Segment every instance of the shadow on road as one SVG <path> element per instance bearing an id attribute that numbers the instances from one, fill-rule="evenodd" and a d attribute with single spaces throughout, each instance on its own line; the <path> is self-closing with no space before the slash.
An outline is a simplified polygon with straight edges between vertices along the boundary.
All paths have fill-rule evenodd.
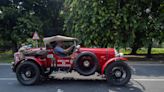
<path id="1" fill-rule="evenodd" d="M 49 79 L 51 80 L 47 80 L 43 82 L 39 85 L 37 85 L 37 87 L 40 86 L 50 86 L 48 87 L 54 86 L 58 88 L 63 90 L 63 92 L 143 92 L 145 90 L 142 86 L 137 83 L 130 82 L 125 86 L 112 86 L 108 84 L 107 83 L 105 80 L 93 80 L 77 79 L 79 80 L 73 79 Z"/>

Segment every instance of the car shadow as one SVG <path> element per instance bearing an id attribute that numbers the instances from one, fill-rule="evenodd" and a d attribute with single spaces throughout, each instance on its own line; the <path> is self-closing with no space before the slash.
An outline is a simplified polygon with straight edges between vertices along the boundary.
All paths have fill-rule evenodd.
<path id="1" fill-rule="evenodd" d="M 143 92 L 145 89 L 143 85 L 134 81 L 130 81 L 127 85 L 123 86 L 112 86 L 107 83 L 106 80 L 93 80 L 79 79 L 68 78 L 64 79 L 51 79 L 45 80 L 40 83 L 41 84 L 36 86 L 54 86 L 58 88 L 62 88 L 60 89 L 65 90 L 67 90 L 63 92 Z"/>

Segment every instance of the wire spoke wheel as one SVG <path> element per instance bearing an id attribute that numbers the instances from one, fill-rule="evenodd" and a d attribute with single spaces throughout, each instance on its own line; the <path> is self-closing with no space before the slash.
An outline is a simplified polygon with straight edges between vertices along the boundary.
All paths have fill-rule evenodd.
<path id="1" fill-rule="evenodd" d="M 107 69 L 106 67 L 106 73 L 105 71 L 106 78 L 109 83 L 110 84 L 118 86 L 124 85 L 128 83 L 131 77 L 131 72 L 129 67 L 126 63 L 122 62 L 113 62 L 112 64 L 108 65 Z"/>
<path id="2" fill-rule="evenodd" d="M 22 79 L 23 80 L 27 80 L 27 81 L 32 79 L 32 78 L 36 76 L 36 73 L 34 72 L 34 68 L 30 66 L 25 66 L 21 68 L 20 75 Z"/>
<path id="3" fill-rule="evenodd" d="M 81 53 L 77 58 L 74 63 L 75 64 L 75 68 L 79 74 L 86 76 L 88 76 L 94 74 L 98 66 L 98 62 L 97 58 L 94 54 L 90 52 L 85 52 L 87 53 Z"/>
<path id="4" fill-rule="evenodd" d="M 91 61 L 93 61 L 93 58 L 89 56 L 84 56 L 84 58 L 83 56 L 79 62 L 79 66 L 78 67 L 84 72 L 88 72 L 92 70 L 95 65 L 95 63 Z"/>
<path id="5" fill-rule="evenodd" d="M 111 80 L 112 79 L 114 81 L 120 82 L 124 80 L 126 78 L 127 74 L 124 68 L 122 67 L 114 67 L 112 70 Z"/>
<path id="6" fill-rule="evenodd" d="M 16 72 L 17 78 L 20 83 L 24 85 L 32 85 L 38 82 L 40 78 L 40 72 L 39 67 L 35 64 L 31 62 L 30 62 L 27 61 L 22 63 L 17 67 Z"/>

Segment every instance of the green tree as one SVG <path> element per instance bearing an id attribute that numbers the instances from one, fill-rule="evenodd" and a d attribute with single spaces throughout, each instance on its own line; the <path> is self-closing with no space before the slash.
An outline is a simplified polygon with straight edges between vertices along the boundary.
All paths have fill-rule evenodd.
<path id="1" fill-rule="evenodd" d="M 20 5 L 22 4 L 17 5 L 12 2 L 5 6 L 1 6 L 0 8 L 1 12 L 1 16 L 0 21 L 1 22 L 0 27 L 0 32 L 1 44 L 5 45 L 9 45 L 12 46 L 12 50 L 15 51 L 17 50 L 18 44 L 22 43 L 24 41 L 28 38 L 32 36 L 33 32 L 37 31 L 40 32 L 41 32 L 42 24 L 41 20 L 36 16 L 29 11 L 24 11 L 24 8 Z"/>
<path id="2" fill-rule="evenodd" d="M 24 43 L 28 38 L 32 38 L 32 34 L 36 31 L 39 32 L 40 35 L 44 36 L 48 36 L 57 34 L 61 32 L 63 22 L 62 18 L 59 17 L 59 12 L 62 7 L 63 3 L 63 0 L 2 0 L 2 3 L 0 3 L 0 46 L 6 47 L 13 48 L 13 51 L 16 51 L 19 44 Z"/>
<path id="3" fill-rule="evenodd" d="M 64 25 L 64 31 L 71 35 L 75 36 L 79 38 L 83 41 L 85 45 L 89 46 L 110 47 L 132 47 L 132 53 L 135 54 L 136 50 L 141 47 L 143 46 L 147 46 L 147 44 L 151 43 L 151 40 L 154 39 L 162 40 L 163 34 L 163 30 L 162 26 L 163 24 L 159 16 L 161 16 L 160 7 L 161 2 L 162 4 L 162 0 L 129 0 L 131 1 L 123 0 L 92 0 L 88 1 L 84 0 L 65 0 L 64 7 L 65 7 L 62 12 L 61 10 L 61 15 L 65 18 Z M 149 13 L 145 13 L 147 12 L 147 9 Z"/>

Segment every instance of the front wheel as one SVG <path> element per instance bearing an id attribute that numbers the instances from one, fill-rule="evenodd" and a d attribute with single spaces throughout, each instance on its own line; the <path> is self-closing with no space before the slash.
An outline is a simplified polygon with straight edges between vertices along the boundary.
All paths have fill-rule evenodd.
<path id="1" fill-rule="evenodd" d="M 105 75 L 107 80 L 109 84 L 117 86 L 121 86 L 127 84 L 129 81 L 131 77 L 131 71 L 129 66 L 125 63 L 120 61 L 115 61 L 117 62 L 114 62 L 108 65 L 105 71 Z"/>
<path id="2" fill-rule="evenodd" d="M 17 67 L 16 72 L 17 79 L 21 84 L 26 85 L 32 85 L 38 83 L 40 79 L 40 70 L 38 66 L 34 63 L 32 62 L 26 61 L 22 63 Z"/>

